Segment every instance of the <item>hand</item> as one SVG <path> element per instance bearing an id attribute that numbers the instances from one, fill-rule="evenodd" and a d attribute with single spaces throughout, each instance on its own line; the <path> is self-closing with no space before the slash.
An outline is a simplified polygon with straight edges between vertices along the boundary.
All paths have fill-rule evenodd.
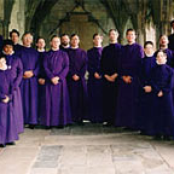
<path id="1" fill-rule="evenodd" d="M 110 82 L 115 82 L 115 79 L 111 78 L 112 77 L 108 75 L 104 75 L 105 79 Z"/>
<path id="2" fill-rule="evenodd" d="M 33 71 L 25 71 L 23 77 L 24 79 L 28 79 L 34 76 L 34 75 Z"/>
<path id="3" fill-rule="evenodd" d="M 145 86 L 144 89 L 146 93 L 150 93 L 152 91 L 152 87 L 150 86 Z"/>
<path id="4" fill-rule="evenodd" d="M 128 84 L 132 83 L 132 81 L 131 76 L 122 76 L 123 81 Z"/>
<path id="5" fill-rule="evenodd" d="M 5 96 L 6 98 L 1 101 L 4 103 L 8 103 L 10 100 L 11 99 L 7 96 Z"/>
<path id="6" fill-rule="evenodd" d="M 72 76 L 72 79 L 75 81 L 77 81 L 81 78 L 75 74 L 75 75 Z"/>
<path id="7" fill-rule="evenodd" d="M 110 76 L 113 81 L 115 81 L 118 76 L 118 74 L 116 73 Z"/>
<path id="8" fill-rule="evenodd" d="M 54 85 L 57 85 L 59 82 L 59 77 L 55 76 L 57 77 L 53 77 L 51 80 Z"/>
<path id="9" fill-rule="evenodd" d="M 97 79 L 101 79 L 101 76 L 96 72 L 95 74 L 94 72 L 94 77 Z"/>
<path id="10" fill-rule="evenodd" d="M 45 79 L 41 78 L 39 78 L 38 81 L 40 85 L 45 85 Z"/>
<path id="11" fill-rule="evenodd" d="M 158 96 L 158 97 L 162 97 L 163 96 L 163 92 L 161 91 L 159 91 Z"/>

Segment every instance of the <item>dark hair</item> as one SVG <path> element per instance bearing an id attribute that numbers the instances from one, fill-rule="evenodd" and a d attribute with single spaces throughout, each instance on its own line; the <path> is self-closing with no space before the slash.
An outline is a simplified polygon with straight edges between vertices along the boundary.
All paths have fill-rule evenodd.
<path id="1" fill-rule="evenodd" d="M 174 21 L 173 19 L 170 23 L 171 27 L 173 25 Z"/>
<path id="2" fill-rule="evenodd" d="M 65 37 L 63 36 L 68 36 L 69 38 L 69 35 L 65 33 L 64 33 L 62 34 L 61 34 L 60 38 Z"/>
<path id="3" fill-rule="evenodd" d="M 129 32 L 134 32 L 136 35 L 136 31 L 134 29 L 130 28 L 128 30 L 127 28 L 126 34 L 127 36 Z"/>
<path id="4" fill-rule="evenodd" d="M 3 48 L 7 45 L 9 45 L 13 47 L 14 45 L 12 41 L 13 40 L 7 39 L 3 41 Z"/>
<path id="5" fill-rule="evenodd" d="M 79 38 L 79 36 L 78 35 L 74 33 L 74 34 L 71 35 L 70 38 L 71 39 L 76 36 Z"/>
<path id="6" fill-rule="evenodd" d="M 98 33 L 96 33 L 93 35 L 93 39 L 95 39 L 96 36 L 103 36 Z"/>
<path id="7" fill-rule="evenodd" d="M 153 42 L 151 41 L 146 41 L 144 45 L 144 49 L 147 45 L 151 45 L 154 46 Z"/>
<path id="8" fill-rule="evenodd" d="M 59 38 L 59 36 L 55 34 L 55 35 L 52 36 L 50 40 L 51 41 L 55 38 L 57 38 L 55 37 Z"/>
<path id="9" fill-rule="evenodd" d="M 109 36 L 112 31 L 118 32 L 117 31 L 116 29 L 115 29 L 110 29 L 109 32 Z"/>
<path id="10" fill-rule="evenodd" d="M 39 40 L 42 39 L 45 41 L 45 39 L 44 38 L 39 36 L 36 40 L 36 42 L 37 44 Z"/>
<path id="11" fill-rule="evenodd" d="M 19 38 L 20 34 L 19 31 L 15 29 L 11 29 L 13 30 L 10 32 L 10 38 L 11 38 L 13 33 L 16 33 L 18 36 Z"/>

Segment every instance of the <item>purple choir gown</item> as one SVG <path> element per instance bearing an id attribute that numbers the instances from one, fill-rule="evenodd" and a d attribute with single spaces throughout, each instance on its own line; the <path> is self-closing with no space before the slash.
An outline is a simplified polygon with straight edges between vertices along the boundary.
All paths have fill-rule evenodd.
<path id="1" fill-rule="evenodd" d="M 21 91 L 22 95 L 23 107 L 24 123 L 26 124 L 30 124 L 34 125 L 38 123 L 38 81 L 37 77 L 39 72 L 39 56 L 38 52 L 34 49 L 30 47 L 23 47 L 20 51 L 20 57 L 23 65 L 23 69 L 24 73 L 29 70 L 33 71 L 34 75 L 34 76 L 29 79 L 25 79 L 23 78 L 21 85 Z"/>
<path id="2" fill-rule="evenodd" d="M 22 133 L 24 130 L 24 124 L 23 111 L 22 100 L 20 86 L 22 80 L 23 72 L 23 66 L 21 60 L 14 54 L 10 55 L 5 55 L 8 67 L 12 68 L 11 69 L 11 74 L 13 81 L 13 98 L 12 102 L 14 113 L 14 115 L 17 120 L 18 129 L 18 133 Z"/>
<path id="3" fill-rule="evenodd" d="M 117 103 L 117 107 L 118 107 L 117 111 L 117 115 L 115 125 L 121 127 L 126 127 L 132 129 L 137 129 L 137 125 L 139 110 L 139 97 L 138 99 L 139 93 L 139 76 L 141 64 L 141 60 L 144 56 L 144 52 L 142 47 L 136 43 L 135 43 L 131 45 L 127 45 L 122 47 L 120 63 L 120 67 L 119 72 L 121 76 L 131 76 L 132 80 L 132 84 L 127 84 L 121 79 L 119 82 L 119 91 Z"/>
<path id="4" fill-rule="evenodd" d="M 173 96 L 172 92 L 174 87 L 174 70 L 170 67 L 168 65 L 164 64 L 165 65 L 158 65 L 152 70 L 151 75 L 151 80 L 150 82 L 153 89 L 153 99 L 152 97 L 153 103 L 153 108 L 154 112 L 153 117 L 153 126 L 149 134 L 154 135 L 160 135 L 173 136 L 174 138 L 174 109 Z M 157 95 L 159 91 L 161 91 L 162 89 L 163 95 L 162 97 L 158 97 Z"/>
<path id="5" fill-rule="evenodd" d="M 102 105 L 103 83 L 103 79 L 96 79 L 94 76 L 95 73 L 97 73 L 101 76 L 102 76 L 101 71 L 100 62 L 103 48 L 101 47 L 94 47 L 87 51 L 88 59 L 88 68 L 89 76 L 87 85 L 88 93 L 88 100 L 89 102 L 88 107 L 89 105 L 88 120 L 89 120 L 93 123 L 102 123 L 103 121 L 103 116 Z"/>
<path id="6" fill-rule="evenodd" d="M 170 50 L 174 51 L 174 34 L 172 34 L 168 36 L 169 42 L 168 46 Z"/>
<path id="7" fill-rule="evenodd" d="M 139 119 L 137 125 L 142 132 L 142 133 L 147 134 L 150 132 L 153 125 L 152 124 L 153 114 L 153 110 L 154 110 L 152 106 L 153 102 L 152 101 L 152 92 L 148 93 L 145 92 L 143 88 L 143 87 L 147 86 L 151 86 L 150 83 L 151 76 L 151 72 L 156 65 L 156 57 L 154 56 L 149 57 L 145 56 L 142 60 L 141 64 L 140 77 L 140 94 L 139 98 L 140 104 L 140 110 Z"/>
<path id="8" fill-rule="evenodd" d="M 87 53 L 83 50 L 79 48 L 75 49 L 70 48 L 68 52 L 70 63 L 70 67 L 67 79 L 68 80 L 68 84 L 70 99 L 71 110 L 72 116 L 72 120 L 75 122 L 81 123 L 83 119 L 86 119 L 87 117 L 87 86 L 85 78 L 85 74 L 87 69 Z M 80 80 L 76 81 L 75 82 L 72 78 L 72 76 L 76 74 L 80 77 Z"/>
<path id="9" fill-rule="evenodd" d="M 19 139 L 18 134 L 18 132 L 16 120 L 13 114 L 14 113 L 12 105 L 12 102 L 10 102 L 6 104 L 1 101 L 6 98 L 6 94 L 12 101 L 12 88 L 13 84 L 11 76 L 11 70 L 4 70 L 6 71 L 0 70 L 0 77 L 1 81 L 0 86 L 0 144 L 6 145 L 4 144 L 8 143 L 12 143 L 14 141 Z"/>
<path id="10" fill-rule="evenodd" d="M 107 122 L 112 125 L 114 125 L 115 118 L 116 116 L 115 111 L 116 113 L 116 104 L 118 92 L 118 76 L 117 79 L 116 78 L 115 82 L 111 82 L 107 81 L 103 76 L 103 115 L 104 119 L 103 121 Z M 119 63 L 120 56 L 121 50 L 121 45 L 116 43 L 117 44 L 111 44 L 107 46 L 103 49 L 103 51 L 101 59 L 101 67 L 102 75 L 112 75 L 115 73 L 117 73 L 118 75 Z"/>
<path id="11" fill-rule="evenodd" d="M 68 73 L 69 69 L 69 59 L 67 53 L 64 52 L 60 50 L 56 51 L 50 50 L 46 55 L 44 59 L 44 68 L 46 75 L 46 91 L 45 96 L 46 104 L 44 108 L 42 108 L 41 120 L 41 124 L 45 126 L 64 126 L 68 124 L 72 123 L 71 118 L 70 106 L 69 99 L 68 89 L 67 84 L 66 77 Z M 51 79 L 57 75 L 60 79 L 58 84 L 54 85 L 51 81 Z"/>

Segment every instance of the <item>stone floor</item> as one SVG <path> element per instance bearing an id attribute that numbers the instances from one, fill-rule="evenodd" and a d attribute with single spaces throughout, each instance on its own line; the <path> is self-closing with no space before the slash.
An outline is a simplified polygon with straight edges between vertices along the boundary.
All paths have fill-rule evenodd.
<path id="1" fill-rule="evenodd" d="M 85 124 L 84 126 L 73 126 L 62 129 L 54 129 L 50 130 L 38 129 L 33 130 L 25 129 L 25 133 L 20 136 L 20 141 L 16 142 L 16 146 L 9 146 L 4 149 L 0 149 L 0 174 L 174 174 L 174 141 L 154 141 L 151 137 L 138 135 L 138 132 L 122 131 L 124 130 L 113 128 L 104 128 L 100 125 Z"/>

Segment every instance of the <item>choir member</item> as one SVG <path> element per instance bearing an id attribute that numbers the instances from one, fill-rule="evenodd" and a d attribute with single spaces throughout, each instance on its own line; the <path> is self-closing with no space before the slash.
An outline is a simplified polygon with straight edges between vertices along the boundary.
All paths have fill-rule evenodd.
<path id="1" fill-rule="evenodd" d="M 93 35 L 93 43 L 94 47 L 87 51 L 88 59 L 88 71 L 89 75 L 88 82 L 88 90 L 89 108 L 89 113 L 88 117 L 91 122 L 94 123 L 102 123 L 103 121 L 103 113 L 101 107 L 102 109 L 102 97 L 103 81 L 101 71 L 100 63 L 103 47 L 102 48 L 102 43 L 103 39 L 101 35 L 96 33 L 96 34 Z"/>
<path id="2" fill-rule="evenodd" d="M 45 39 L 43 37 L 39 37 L 38 39 L 37 37 L 36 43 L 37 51 L 39 54 L 39 65 L 40 69 L 38 75 L 38 84 L 39 82 L 38 90 L 39 88 L 38 95 L 38 120 L 40 121 L 41 116 L 43 108 L 46 107 L 46 100 L 44 96 L 45 92 L 45 82 L 46 76 L 45 71 L 43 66 L 43 62 L 46 54 L 46 49 L 45 51 L 46 44 Z"/>
<path id="3" fill-rule="evenodd" d="M 174 51 L 174 33 L 168 36 L 169 42 L 168 46 L 170 50 Z M 174 32 L 174 20 L 172 20 L 170 24 L 171 24 L 172 29 Z"/>
<path id="4" fill-rule="evenodd" d="M 156 65 L 156 58 L 154 55 L 154 46 L 153 42 L 149 41 L 146 41 L 144 47 L 145 56 L 142 60 L 141 64 L 140 77 L 140 97 L 139 95 L 140 101 L 140 115 L 138 125 L 141 131 L 141 134 L 149 134 L 153 126 L 152 123 L 153 114 L 152 99 L 152 89 L 150 85 L 151 73 L 151 72 Z"/>
<path id="5" fill-rule="evenodd" d="M 61 37 L 61 42 L 60 49 L 66 52 L 69 50 L 70 46 L 70 39 L 68 35 L 66 34 L 62 34 Z"/>
<path id="6" fill-rule="evenodd" d="M 160 139 L 162 138 L 166 140 L 170 140 L 170 136 L 174 137 L 174 111 L 173 96 L 172 91 L 173 93 L 174 81 L 174 71 L 171 67 L 166 64 L 167 60 L 167 55 L 161 50 L 157 52 L 157 64 L 154 68 L 151 73 L 151 82 L 153 97 L 153 108 L 154 112 L 153 117 L 153 128 L 150 133 L 155 136 L 156 139 Z"/>
<path id="7" fill-rule="evenodd" d="M 174 67 L 174 55 L 172 50 L 168 48 L 169 41 L 167 36 L 166 35 L 162 35 L 160 38 L 160 42 L 159 40 L 160 44 L 160 49 L 164 51 L 165 51 L 165 52 L 167 55 L 167 64 L 172 67 Z"/>
<path id="8" fill-rule="evenodd" d="M 67 75 L 69 70 L 69 59 L 67 53 L 59 49 L 60 43 L 60 38 L 56 35 L 52 37 L 51 42 L 51 49 L 46 55 L 44 61 L 44 68 L 46 75 L 46 91 L 45 96 L 46 104 L 44 108 L 42 108 L 41 120 L 41 124 L 47 127 L 54 126 L 62 127 L 66 125 L 71 123 L 71 116 L 69 98 L 67 83 L 66 78 Z"/>
<path id="9" fill-rule="evenodd" d="M 13 49 L 13 42 L 10 40 L 4 40 L 3 47 L 3 53 L 6 59 L 7 64 L 8 66 L 11 70 L 11 74 L 13 82 L 13 86 L 12 90 L 13 96 L 12 104 L 14 112 L 14 118 L 16 118 L 17 122 L 18 133 L 22 133 L 24 130 L 24 125 L 22 100 L 20 86 L 22 80 L 23 72 L 23 68 L 22 63 L 20 59 L 15 53 Z"/>
<path id="10" fill-rule="evenodd" d="M 20 51 L 20 57 L 22 61 L 23 65 L 23 79 L 21 85 L 21 89 L 23 105 L 24 122 L 25 124 L 29 124 L 29 127 L 33 129 L 38 122 L 38 81 L 37 77 L 39 72 L 39 55 L 37 51 L 31 47 L 31 45 L 33 41 L 33 37 L 31 33 L 28 32 L 24 34 L 22 38 L 23 42 L 23 47 Z"/>
<path id="11" fill-rule="evenodd" d="M 118 34 L 116 30 L 115 29 L 111 29 L 109 32 L 109 34 L 110 44 L 103 49 L 101 60 L 101 72 L 103 76 L 103 113 L 104 121 L 107 122 L 106 126 L 114 125 L 115 116 L 116 108 L 116 104 L 118 91 L 118 76 L 119 62 L 121 50 L 121 45 L 117 43 Z"/>
<path id="12" fill-rule="evenodd" d="M 12 106 L 12 94 L 13 82 L 11 76 L 11 70 L 9 70 L 7 66 L 5 57 L 0 56 L 0 77 L 1 81 L 0 86 L 0 147 L 5 147 L 5 145 L 13 145 L 15 144 L 14 141 L 19 139 L 18 135 L 16 119 L 15 118 L 13 115 L 14 112 Z"/>
<path id="13" fill-rule="evenodd" d="M 71 110 L 72 116 L 73 121 L 78 123 L 81 124 L 82 124 L 84 118 L 85 119 L 87 115 L 87 86 L 85 78 L 85 74 L 87 69 L 87 54 L 83 49 L 79 48 L 79 46 L 80 40 L 78 35 L 74 34 L 71 37 L 71 42 L 70 40 L 71 47 L 68 52 L 70 63 L 70 67 L 67 79 L 68 81 L 68 85 L 70 97 Z"/>
<path id="14" fill-rule="evenodd" d="M 22 49 L 22 45 L 19 44 L 19 39 L 20 35 L 19 31 L 18 31 L 15 29 L 13 29 L 10 33 L 10 37 L 12 41 L 13 41 L 15 54 L 19 54 L 19 51 Z"/>
<path id="15" fill-rule="evenodd" d="M 139 104 L 138 97 L 139 91 L 138 93 L 139 87 L 139 76 L 141 64 L 141 60 L 144 56 L 144 52 L 142 47 L 138 44 L 136 43 L 135 38 L 136 40 L 136 35 L 135 30 L 131 29 L 127 29 L 126 36 L 128 44 L 122 47 L 120 63 L 120 68 L 119 72 L 123 79 L 119 81 L 119 86 L 118 105 L 116 121 L 116 126 L 125 127 L 129 129 L 136 129 L 137 127 L 137 120 L 139 107 L 138 104 Z"/>

